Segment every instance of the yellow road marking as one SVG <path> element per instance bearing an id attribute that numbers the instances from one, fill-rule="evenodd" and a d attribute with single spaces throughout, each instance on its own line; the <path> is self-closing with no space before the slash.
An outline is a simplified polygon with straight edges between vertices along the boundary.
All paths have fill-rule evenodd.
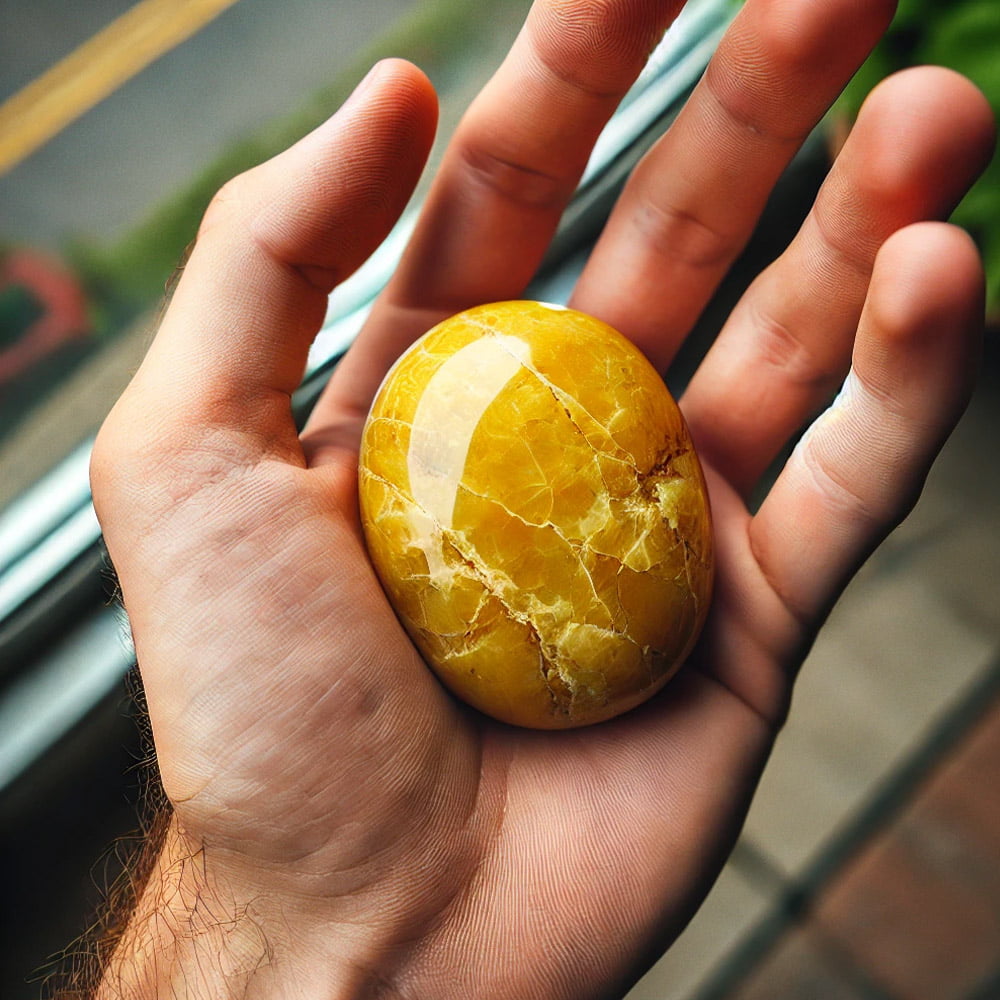
<path id="1" fill-rule="evenodd" d="M 237 1 L 233 0 L 141 0 L 131 8 L 5 102 L 0 107 L 0 175 L 9 170 L 159 57 L 185 40 Z"/>

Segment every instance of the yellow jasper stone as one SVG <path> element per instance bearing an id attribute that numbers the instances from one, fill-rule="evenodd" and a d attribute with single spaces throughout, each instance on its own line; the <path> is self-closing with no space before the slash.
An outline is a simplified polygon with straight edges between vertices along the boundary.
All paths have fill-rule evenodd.
<path id="1" fill-rule="evenodd" d="M 446 320 L 422 337 L 397 361 L 379 390 L 364 430 L 359 469 L 360 509 L 368 550 L 389 600 L 426 662 L 456 696 L 499 721 L 536 728 L 566 728 L 606 720 L 637 705 L 659 690 L 688 654 L 705 619 L 712 585 L 713 555 L 709 507 L 704 480 L 683 417 L 659 375 L 631 342 L 597 319 L 563 307 L 516 301 L 480 306 Z"/>

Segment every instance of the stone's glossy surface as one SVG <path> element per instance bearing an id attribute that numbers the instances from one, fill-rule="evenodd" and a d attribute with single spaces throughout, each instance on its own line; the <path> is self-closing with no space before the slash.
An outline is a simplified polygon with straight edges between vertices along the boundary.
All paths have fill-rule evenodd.
<path id="1" fill-rule="evenodd" d="M 527 302 L 508 302 L 474 308 L 436 326 L 399 359 L 378 393 L 364 431 L 360 467 L 360 509 L 370 555 L 394 608 L 428 663 L 452 692 L 488 715 L 509 723 L 540 728 L 563 728 L 601 721 L 632 708 L 660 689 L 691 648 L 708 610 L 713 567 L 710 516 L 702 474 L 682 417 L 658 374 L 632 344 L 600 321 L 568 309 Z"/>

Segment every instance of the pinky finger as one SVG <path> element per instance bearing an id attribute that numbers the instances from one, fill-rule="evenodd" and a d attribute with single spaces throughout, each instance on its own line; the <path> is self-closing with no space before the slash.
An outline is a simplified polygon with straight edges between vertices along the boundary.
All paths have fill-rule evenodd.
<path id="1" fill-rule="evenodd" d="M 838 397 L 805 433 L 751 524 L 751 544 L 762 571 L 792 613 L 802 622 L 818 621 L 832 605 L 851 576 L 872 551 L 909 512 L 918 497 L 929 468 L 969 401 L 980 354 L 983 322 L 983 277 L 977 250 L 965 232 L 943 223 L 918 223 L 893 234 L 878 254 L 857 335 L 850 372 Z"/>

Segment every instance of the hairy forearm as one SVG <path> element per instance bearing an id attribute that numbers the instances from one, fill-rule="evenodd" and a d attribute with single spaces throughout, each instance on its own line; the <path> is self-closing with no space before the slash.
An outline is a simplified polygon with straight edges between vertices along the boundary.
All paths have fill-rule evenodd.
<path id="1" fill-rule="evenodd" d="M 171 816 L 158 856 L 143 889 L 107 963 L 93 1000 L 139 1000 L 157 997 L 213 998 L 223 1000 L 253 995 L 252 980 L 270 963 L 270 947 L 260 922 L 255 918 L 253 900 L 239 899 L 227 883 L 215 876 L 206 864 L 205 852 L 190 843 Z"/>
<path id="2" fill-rule="evenodd" d="M 143 793 L 139 811 L 140 829 L 121 859 L 122 870 L 107 891 L 102 913 L 75 947 L 68 950 L 65 968 L 52 979 L 53 995 L 63 1000 L 139 1000 L 146 997 L 245 997 L 254 970 L 261 968 L 269 956 L 265 937 L 248 912 L 227 895 L 223 883 L 207 870 L 204 850 L 184 835 L 161 784 L 142 683 L 136 671 L 128 679 L 144 756 Z"/>

